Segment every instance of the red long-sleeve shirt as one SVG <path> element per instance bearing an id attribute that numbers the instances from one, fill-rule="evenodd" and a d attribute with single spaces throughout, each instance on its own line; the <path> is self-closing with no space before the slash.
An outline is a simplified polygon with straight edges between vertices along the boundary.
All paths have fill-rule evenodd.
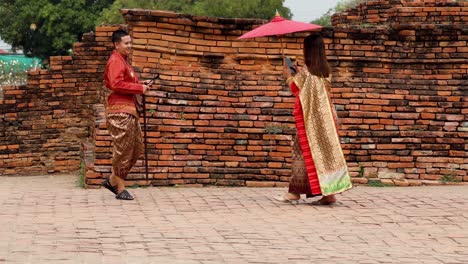
<path id="1" fill-rule="evenodd" d="M 108 59 L 104 75 L 105 86 L 112 91 L 108 98 L 107 112 L 124 112 L 136 115 L 136 109 L 134 101 L 134 95 L 141 94 L 143 93 L 143 84 L 139 83 L 139 79 L 133 68 L 130 66 L 125 57 L 116 51 L 114 51 Z"/>

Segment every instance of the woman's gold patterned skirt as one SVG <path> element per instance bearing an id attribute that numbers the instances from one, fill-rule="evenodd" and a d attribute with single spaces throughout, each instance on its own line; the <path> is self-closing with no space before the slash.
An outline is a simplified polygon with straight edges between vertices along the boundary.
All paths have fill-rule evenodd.
<path id="1" fill-rule="evenodd" d="M 309 197 L 313 196 L 312 195 L 308 176 L 301 148 L 298 138 L 296 134 L 293 141 L 292 156 L 292 173 L 289 184 L 289 192 L 299 194 L 305 194 Z"/>

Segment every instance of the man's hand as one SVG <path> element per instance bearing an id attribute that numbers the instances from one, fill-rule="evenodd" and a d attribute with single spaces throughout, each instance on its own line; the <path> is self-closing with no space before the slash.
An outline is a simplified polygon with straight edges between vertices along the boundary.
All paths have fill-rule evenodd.
<path id="1" fill-rule="evenodd" d="M 143 84 L 143 94 L 145 94 L 150 88 L 151 87 L 145 84 L 144 86 Z"/>
<path id="2" fill-rule="evenodd" d="M 155 77 L 154 78 L 149 80 L 145 80 L 143 83 L 146 85 L 150 86 L 150 87 L 155 83 L 158 78 L 159 80 L 159 74 L 155 74 Z"/>

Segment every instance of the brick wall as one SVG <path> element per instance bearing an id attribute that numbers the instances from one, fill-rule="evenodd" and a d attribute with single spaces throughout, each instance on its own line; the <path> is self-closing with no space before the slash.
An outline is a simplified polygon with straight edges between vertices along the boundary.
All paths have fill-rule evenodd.
<path id="1" fill-rule="evenodd" d="M 261 38 L 254 41 L 237 41 L 236 37 L 262 21 L 210 18 L 142 10 L 124 10 L 124 14 L 135 41 L 132 63 L 142 71 L 143 77 L 149 78 L 154 73 L 160 73 L 162 80 L 160 89 L 149 94 L 149 107 L 154 112 L 148 119 L 150 175 L 152 185 L 197 184 L 244 185 L 275 185 L 279 181 L 287 181 L 290 174 L 290 142 L 294 129 L 291 113 L 293 99 L 281 76 L 280 44 L 276 38 Z M 324 30 L 330 61 L 334 67 L 334 101 L 341 117 L 341 130 L 344 151 L 356 182 L 367 182 L 368 178 L 399 185 L 420 184 L 442 179 L 468 180 L 466 174 L 466 102 L 462 94 L 466 86 L 466 33 L 462 25 L 427 24 L 401 25 L 396 22 L 390 27 L 388 23 L 371 26 L 343 26 Z M 90 171 L 88 183 L 93 184 L 110 174 L 110 139 L 104 136 L 99 144 L 96 171 Z M 284 37 L 286 55 L 300 60 L 303 34 Z M 135 180 L 142 179 L 143 168 L 140 162 L 130 178 Z M 371 3 L 371 10 L 377 8 L 377 3 Z M 458 9 L 467 9 L 460 3 Z M 386 20 L 397 20 L 391 16 Z M 455 7 L 447 4 L 446 9 Z"/>
<path id="2" fill-rule="evenodd" d="M 234 185 L 253 185 L 260 181 L 264 184 L 275 185 L 279 182 L 287 182 L 290 174 L 291 139 L 294 132 L 292 109 L 294 99 L 280 74 L 280 44 L 274 38 L 257 41 L 239 41 L 235 39 L 243 32 L 264 21 L 254 20 L 209 18 L 155 11 L 135 10 L 126 10 L 124 14 L 130 31 L 134 39 L 132 63 L 141 73 L 142 78 L 151 78 L 155 72 L 161 75 L 161 88 L 148 93 L 148 137 L 150 177 L 152 185 L 201 184 Z M 111 172 L 111 142 L 102 119 L 97 124 L 96 158 L 93 169 L 87 172 L 88 184 L 98 183 Z M 141 160 L 128 178 L 136 180 L 142 179 L 143 168 Z M 295 54 L 301 54 L 300 44 L 290 43 L 286 45 Z"/>
<path id="3" fill-rule="evenodd" d="M 379 24 L 382 25 L 389 25 L 393 23 L 401 25 L 408 24 L 422 23 L 455 25 L 465 25 L 468 21 L 468 15 L 466 10 L 467 2 L 457 2 L 450 0 L 415 0 L 411 1 L 393 0 L 381 1 L 367 1 L 361 4 L 356 7 L 341 13 L 337 14 L 332 17 L 332 22 L 335 27 L 348 27 L 353 25 L 366 26 Z"/>
<path id="4" fill-rule="evenodd" d="M 334 99 L 339 112 L 344 143 L 343 147 L 348 154 L 347 158 L 349 165 L 355 169 L 361 166 L 365 168 L 364 176 L 373 177 L 388 177 L 421 180 L 438 180 L 444 175 L 452 175 L 466 178 L 466 142 L 468 127 L 467 118 L 467 84 L 466 41 L 459 38 L 460 27 L 453 26 L 448 29 L 444 27 L 422 26 L 417 29 L 412 28 L 380 30 L 372 29 L 351 29 L 333 34 L 345 37 L 341 41 L 335 37 L 330 45 L 336 48 L 333 53 L 338 54 L 334 66 L 336 73 L 334 80 Z M 425 41 L 425 32 L 430 32 L 431 41 Z M 448 37 L 456 39 L 451 41 L 442 41 Z"/>
<path id="5" fill-rule="evenodd" d="M 295 132 L 292 114 L 293 98 L 281 75 L 282 71 L 279 40 L 273 37 L 239 41 L 236 37 L 265 21 L 199 17 L 158 11 L 124 10 L 123 14 L 134 39 L 132 62 L 143 78 L 150 78 L 156 73 L 161 74 L 161 87 L 148 94 L 148 135 L 151 182 L 145 182 L 141 160 L 131 172 L 129 183 L 160 185 L 195 184 L 274 186 L 287 184 L 290 175 L 291 139 Z M 336 27 L 323 29 L 330 62 L 334 68 L 333 99 L 339 114 L 343 148 L 355 182 L 366 182 L 371 179 L 398 185 L 416 185 L 444 180 L 467 180 L 467 68 L 467 29 L 463 22 L 466 18 L 467 4 L 443 2 L 372 1 L 356 10 L 332 17 Z M 34 73 L 38 82 L 54 80 L 51 72 L 64 75 L 56 81 L 77 79 L 78 83 L 63 90 L 48 89 L 45 96 L 38 96 L 39 87 L 33 76 L 27 87 L 7 89 L 1 114 L 4 121 L 22 123 L 21 130 L 10 127 L 1 131 L 2 143 L 1 155 L 2 173 L 14 173 L 31 169 L 57 171 L 56 159 L 71 163 L 64 170 L 75 168 L 79 165 L 79 149 L 83 138 L 90 138 L 92 144 L 87 144 L 87 187 L 94 187 L 110 174 L 111 140 L 105 127 L 104 110 L 105 93 L 102 88 L 102 72 L 110 49 L 108 41 L 113 27 L 98 27 L 95 35 L 76 45 L 74 56 L 54 60 L 57 65 L 64 65 L 51 71 Z M 301 62 L 303 33 L 284 36 L 285 54 Z M 51 139 L 47 138 L 43 126 L 26 127 L 37 122 L 63 125 Z M 35 156 L 22 156 L 31 143 L 23 141 L 29 135 L 40 135 Z M 51 116 L 43 122 L 33 115 L 50 109 L 62 110 L 63 118 Z M 21 114 L 18 106 L 26 102 L 41 105 Z M 46 107 L 40 104 L 44 98 L 57 101 Z M 72 116 L 70 104 L 83 112 Z M 62 72 L 66 64 L 74 73 Z M 88 102 L 80 98 L 82 94 L 88 95 Z M 33 94 L 27 101 L 23 94 Z M 379 13 L 380 8 L 392 11 Z M 63 121 L 74 117 L 73 122 Z M 414 23 L 407 22 L 413 17 Z"/>
<path id="6" fill-rule="evenodd" d="M 468 3 L 448 3 L 451 1 L 417 1 L 405 3 L 405 1 L 370 2 L 367 7 L 362 4 L 359 8 L 364 12 L 358 17 L 349 17 L 347 12 L 334 17 L 333 21 L 340 21 L 344 17 L 351 20 L 348 26 L 338 26 L 330 36 L 330 49 L 336 75 L 334 79 L 334 93 L 335 103 L 339 111 L 345 151 L 352 170 L 368 178 L 378 178 L 387 183 L 402 185 L 428 183 L 432 180 L 468 180 L 467 173 L 468 97 L 467 30 L 466 23 L 468 8 Z M 385 6 L 390 2 L 397 5 L 391 8 L 384 21 L 392 23 L 382 23 L 376 26 L 366 25 L 359 27 L 359 23 L 368 23 L 376 13 L 369 10 L 378 10 L 379 5 Z M 367 182 L 367 179 L 355 179 L 355 181 Z"/>
<path id="7" fill-rule="evenodd" d="M 80 163 L 84 143 L 88 141 L 90 134 L 93 130 L 95 115 L 94 109 L 96 104 L 100 102 L 103 69 L 110 50 L 107 37 L 101 42 L 100 36 L 111 30 L 115 30 L 115 27 L 102 27 L 97 29 L 96 38 L 91 34 L 84 35 L 83 42 L 74 44 L 73 56 L 66 56 L 50 57 L 50 70 L 37 70 L 29 73 L 27 86 L 20 86 L 4 87 L 4 98 L 0 102 L 0 118 L 2 122 L 0 129 L 0 174 L 24 174 L 49 173 L 78 170 Z"/>

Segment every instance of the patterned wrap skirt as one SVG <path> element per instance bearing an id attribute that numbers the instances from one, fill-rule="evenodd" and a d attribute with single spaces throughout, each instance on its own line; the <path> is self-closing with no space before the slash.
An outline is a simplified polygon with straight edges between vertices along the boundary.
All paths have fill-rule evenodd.
<path id="1" fill-rule="evenodd" d="M 293 141 L 292 154 L 292 173 L 289 184 L 289 193 L 306 194 L 306 197 L 313 197 L 311 190 L 308 176 L 301 148 L 298 137 L 296 134 Z"/>
<path id="2" fill-rule="evenodd" d="M 126 179 L 129 172 L 138 159 L 139 156 L 143 153 L 144 149 L 141 136 L 141 127 L 136 116 L 126 113 L 107 113 L 107 128 L 113 140 L 113 146 L 112 169 L 113 174 L 123 179 Z"/>
<path id="3" fill-rule="evenodd" d="M 326 196 L 341 193 L 353 187 L 352 184 L 343 151 L 342 150 L 336 122 L 336 118 L 329 92 L 331 85 L 331 77 L 325 78 L 314 75 L 309 72 L 306 66 L 294 77 L 290 87 L 296 98 L 293 114 L 296 122 L 297 138 L 294 143 L 300 146 L 295 148 L 296 155 L 302 149 L 301 154 L 296 156 L 293 172 L 293 181 L 300 182 L 296 179 L 302 179 L 302 163 L 303 163 L 309 180 L 310 194 Z M 301 192 L 299 190 L 295 193 L 304 193 L 308 194 L 308 192 Z M 300 155 L 303 162 L 298 159 Z"/>

